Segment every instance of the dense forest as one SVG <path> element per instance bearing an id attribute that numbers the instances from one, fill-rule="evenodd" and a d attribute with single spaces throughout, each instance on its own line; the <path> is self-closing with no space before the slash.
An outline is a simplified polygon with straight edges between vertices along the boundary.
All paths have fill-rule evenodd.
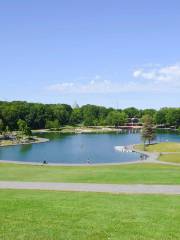
<path id="1" fill-rule="evenodd" d="M 145 115 L 149 115 L 153 118 L 154 124 L 168 127 L 176 127 L 176 128 L 180 126 L 180 108 L 163 108 L 159 110 L 152 109 L 148 109 L 140 110 L 133 107 L 124 109 L 118 109 L 108 108 L 100 106 L 90 105 L 90 104 L 79 107 L 77 104 L 73 109 L 70 105 L 64 104 L 51 104 L 31 103 L 20 101 L 16 101 L 10 102 L 0 101 L 0 130 L 7 128 L 11 130 L 14 130 L 18 128 L 18 121 L 22 120 L 26 122 L 28 127 L 32 129 L 54 128 L 58 128 L 65 125 L 74 125 L 81 124 L 85 126 L 96 126 L 101 125 L 118 126 L 132 123 L 132 121 L 137 122 L 135 123 L 141 122 L 142 117 Z"/>

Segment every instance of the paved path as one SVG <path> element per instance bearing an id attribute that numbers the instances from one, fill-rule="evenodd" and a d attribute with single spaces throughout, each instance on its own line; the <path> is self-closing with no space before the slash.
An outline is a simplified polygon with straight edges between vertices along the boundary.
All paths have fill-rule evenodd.
<path id="1" fill-rule="evenodd" d="M 149 152 L 135 149 L 135 145 L 130 145 L 129 148 L 133 151 L 141 154 L 147 156 L 147 160 L 152 161 L 157 161 L 159 157 L 160 153 L 154 152 Z"/>
<path id="2" fill-rule="evenodd" d="M 147 162 L 156 163 L 165 165 L 180 166 L 180 163 L 170 162 L 166 162 L 158 160 L 160 156 L 160 154 L 176 154 L 180 152 L 160 152 L 162 153 L 156 152 L 150 152 L 138 150 L 133 147 L 136 145 L 130 145 L 129 148 L 133 151 L 141 154 L 147 156 L 147 159 L 144 161 Z"/>
<path id="3" fill-rule="evenodd" d="M 47 190 L 66 191 L 87 192 L 95 192 L 114 193 L 119 194 L 117 193 L 136 194 L 161 194 L 180 195 L 180 185 L 156 185 L 134 184 L 99 184 L 77 183 L 59 183 L 37 182 L 24 182 L 0 181 L 0 189 L 30 189 Z"/>
<path id="4" fill-rule="evenodd" d="M 5 160 L 0 160 L 0 163 L 10 163 L 23 165 L 27 165 L 42 166 L 67 166 L 69 167 L 74 166 L 72 167 L 79 166 L 96 166 L 100 166 L 123 165 L 128 165 L 142 163 L 154 163 L 154 161 L 146 160 L 137 160 L 129 162 L 118 162 L 102 163 L 77 163 L 73 164 L 73 163 L 68 164 L 62 163 L 52 163 L 44 164 L 41 162 L 29 162 L 21 161 Z M 156 161 L 159 163 L 161 163 L 162 162 Z"/>

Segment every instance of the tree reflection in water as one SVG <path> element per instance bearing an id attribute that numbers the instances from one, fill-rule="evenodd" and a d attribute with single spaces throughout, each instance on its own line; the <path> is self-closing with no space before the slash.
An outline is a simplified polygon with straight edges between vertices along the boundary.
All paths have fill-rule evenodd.
<path id="1" fill-rule="evenodd" d="M 25 145 L 21 145 L 20 150 L 21 154 L 26 155 L 32 148 L 32 144 L 23 144 Z"/>

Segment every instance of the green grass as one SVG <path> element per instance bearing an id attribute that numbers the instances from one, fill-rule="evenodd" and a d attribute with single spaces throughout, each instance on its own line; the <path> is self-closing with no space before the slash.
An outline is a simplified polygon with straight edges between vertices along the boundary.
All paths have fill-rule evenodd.
<path id="1" fill-rule="evenodd" d="M 161 143 L 154 144 L 148 145 L 146 147 L 146 151 L 151 152 L 180 152 L 180 143 L 170 142 L 163 142 Z M 140 150 L 144 150 L 144 146 L 141 144 L 142 145 L 137 145 L 136 144 L 135 149 Z"/>
<path id="2" fill-rule="evenodd" d="M 118 195 L 94 193 L 80 193 L 26 190 L 0 190 L 0 239 L 3 240 L 90 240 L 174 240 L 180 240 L 180 230 L 179 226 L 180 220 L 180 196 L 141 195 Z"/>
<path id="3" fill-rule="evenodd" d="M 12 164 L 0 163 L 0 180 L 19 181 L 32 181 L 55 182 L 64 182 L 105 183 L 129 183 L 164 184 L 180 184 L 180 166 L 175 166 L 155 164 L 146 163 L 129 165 L 93 166 L 75 167 L 43 166 L 38 166 L 24 165 Z"/>
<path id="4" fill-rule="evenodd" d="M 180 154 L 163 154 L 165 155 L 161 155 L 159 159 L 161 161 L 167 162 L 180 163 Z"/>

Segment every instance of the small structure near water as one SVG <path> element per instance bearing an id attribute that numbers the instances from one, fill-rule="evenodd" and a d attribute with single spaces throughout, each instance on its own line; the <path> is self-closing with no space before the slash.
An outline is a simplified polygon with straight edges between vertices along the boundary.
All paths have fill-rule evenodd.
<path id="1" fill-rule="evenodd" d="M 121 152 L 133 152 L 132 149 L 128 146 L 115 146 L 114 149 Z"/>

